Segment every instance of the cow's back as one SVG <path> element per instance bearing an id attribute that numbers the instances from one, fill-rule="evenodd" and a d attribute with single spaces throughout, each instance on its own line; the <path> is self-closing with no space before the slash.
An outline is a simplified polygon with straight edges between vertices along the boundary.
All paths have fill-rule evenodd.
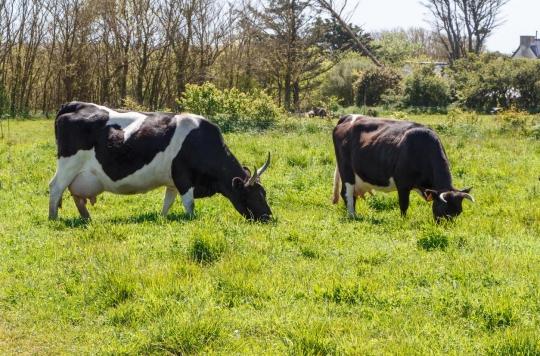
<path id="1" fill-rule="evenodd" d="M 388 186 L 390 178 L 395 178 L 400 165 L 409 164 L 413 161 L 407 157 L 411 148 L 417 149 L 418 145 L 410 145 L 410 136 L 424 136 L 432 130 L 413 122 L 374 118 L 355 115 L 349 115 L 341 118 L 334 130 L 334 141 L 336 153 L 340 155 L 342 160 L 346 160 L 357 176 L 375 186 Z M 422 154 L 422 147 L 415 155 Z M 421 135 L 410 134 L 417 132 Z M 416 137 L 411 141 L 417 141 Z"/>
<path id="2" fill-rule="evenodd" d="M 58 157 L 68 157 L 74 155 L 80 150 L 89 150 L 94 147 L 100 130 L 105 127 L 108 120 L 108 115 L 106 111 L 100 110 L 96 105 L 80 102 L 71 102 L 62 106 L 57 115 L 55 121 L 55 134 L 57 146 L 57 153 Z"/>

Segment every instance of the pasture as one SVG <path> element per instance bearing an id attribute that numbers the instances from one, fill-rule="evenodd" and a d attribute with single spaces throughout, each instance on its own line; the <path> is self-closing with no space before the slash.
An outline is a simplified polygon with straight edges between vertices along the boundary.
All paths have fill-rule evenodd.
<path id="1" fill-rule="evenodd" d="M 66 353 L 189 354 L 193 353 L 242 354 L 540 354 L 540 141 L 513 124 L 490 116 L 411 115 L 407 118 L 435 127 L 451 161 L 455 187 L 472 186 L 477 204 L 464 203 L 464 212 L 455 222 L 438 226 L 432 221 L 431 206 L 413 193 L 407 218 L 400 217 L 396 193 L 379 193 L 357 204 L 358 219 L 348 219 L 342 202 L 337 206 L 330 203 L 334 166 L 331 131 L 336 122 L 317 119 L 289 119 L 262 133 L 225 133 L 225 139 L 235 156 L 246 166 L 260 165 L 271 150 L 273 162 L 262 179 L 276 220 L 268 224 L 248 223 L 220 195 L 196 201 L 196 218 L 187 217 L 178 199 L 167 218 L 159 217 L 164 189 L 137 196 L 102 195 L 90 210 L 93 219 L 89 224 L 79 218 L 70 195 L 65 193 L 59 221 L 47 222 L 48 182 L 55 171 L 55 147 L 52 120 L 11 121 L 9 135 L 4 121 L 4 138 L 0 140 L 0 353 L 51 354 Z"/>

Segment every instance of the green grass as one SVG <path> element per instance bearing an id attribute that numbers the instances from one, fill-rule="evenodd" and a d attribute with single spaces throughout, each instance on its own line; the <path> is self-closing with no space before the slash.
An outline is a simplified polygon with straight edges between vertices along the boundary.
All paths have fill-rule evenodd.
<path id="1" fill-rule="evenodd" d="M 540 355 L 540 142 L 521 128 L 515 130 L 486 115 L 473 122 L 440 116 L 415 116 L 411 118 L 436 128 L 450 157 L 455 184 L 459 187 L 472 186 L 477 204 L 464 203 L 464 212 L 454 224 L 434 225 L 430 206 L 413 193 L 407 218 L 400 217 L 396 193 L 376 195 L 358 203 L 359 218 L 347 219 L 344 206 L 330 204 L 334 161 L 330 132 L 335 123 L 317 119 L 281 122 L 277 127 L 264 133 L 230 133 L 225 138 L 234 153 L 247 166 L 263 163 L 267 150 L 273 153 L 272 165 L 262 178 L 276 221 L 267 225 L 246 222 L 221 195 L 196 201 L 196 217 L 187 217 L 177 200 L 168 219 L 159 216 L 164 189 L 137 196 L 102 195 L 90 210 L 94 220 L 88 223 L 79 219 L 72 200 L 66 193 L 60 221 L 47 222 L 48 182 L 55 171 L 55 149 L 52 121 L 11 121 L 9 135 L 0 140 L 0 353 L 67 353 L 190 354 L 194 353 L 305 354 L 479 354 Z"/>

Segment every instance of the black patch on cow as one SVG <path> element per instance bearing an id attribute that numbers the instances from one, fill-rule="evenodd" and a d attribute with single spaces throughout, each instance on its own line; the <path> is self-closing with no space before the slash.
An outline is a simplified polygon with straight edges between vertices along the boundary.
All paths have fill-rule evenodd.
<path id="1" fill-rule="evenodd" d="M 181 149 L 173 161 L 172 173 L 173 179 L 181 194 L 188 190 L 189 188 L 194 187 L 194 198 L 207 197 L 219 192 L 228 196 L 232 180 L 235 176 L 246 180 L 247 175 L 240 164 L 229 150 L 225 143 L 218 127 L 214 124 L 206 120 L 201 120 L 198 127 L 192 130 L 187 136 L 184 141 Z"/>
<path id="2" fill-rule="evenodd" d="M 55 122 L 55 133 L 57 145 L 57 157 L 68 157 L 74 155 L 80 150 L 88 150 L 95 146 L 97 136 L 108 120 L 108 114 L 106 111 L 99 109 L 94 105 L 78 102 L 72 102 L 62 106 L 57 115 Z"/>
<path id="3" fill-rule="evenodd" d="M 101 165 L 105 173 L 114 181 L 127 177 L 151 162 L 157 154 L 164 151 L 169 145 L 176 129 L 176 122 L 172 119 L 174 115 L 157 114 L 147 117 L 137 131 L 132 133 L 128 139 L 124 142 L 124 132 L 118 125 L 107 126 L 100 130 L 95 147 L 97 160 Z"/>
<path id="4" fill-rule="evenodd" d="M 159 152 L 163 152 L 168 146 L 174 134 L 176 125 L 173 114 L 155 113 L 147 113 L 147 118 L 137 130 L 124 142 L 124 132 L 119 125 L 107 125 L 109 117 L 107 111 L 100 109 L 94 105 L 85 103 L 73 102 L 62 107 L 57 115 L 55 127 L 59 157 L 67 157 L 73 155 L 80 150 L 95 149 L 96 157 L 106 174 L 114 181 L 120 180 L 132 174 L 151 162 Z"/>

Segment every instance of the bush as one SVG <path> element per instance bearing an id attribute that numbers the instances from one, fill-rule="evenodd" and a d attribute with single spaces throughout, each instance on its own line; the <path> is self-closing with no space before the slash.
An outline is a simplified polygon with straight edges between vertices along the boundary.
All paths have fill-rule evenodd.
<path id="1" fill-rule="evenodd" d="M 536 111 L 540 110 L 540 62 L 523 59 L 513 59 L 491 55 L 482 56 L 471 56 L 455 62 L 451 72 L 455 90 L 461 106 L 474 110 L 488 112 L 494 107 L 509 108 L 513 106 L 521 110 Z"/>
<path id="2" fill-rule="evenodd" d="M 406 106 L 425 107 L 445 107 L 451 102 L 450 89 L 449 83 L 442 77 L 436 74 L 433 67 L 427 66 L 423 66 L 415 71 L 405 80 L 404 95 L 404 103 Z"/>
<path id="3" fill-rule="evenodd" d="M 381 102 L 382 95 L 400 91 L 400 87 L 401 75 L 394 70 L 389 68 L 373 68 L 362 72 L 354 85 L 355 89 L 355 101 L 357 106 L 373 106 Z"/>
<path id="4" fill-rule="evenodd" d="M 206 83 L 202 85 L 188 84 L 185 91 L 177 101 L 183 110 L 207 117 L 215 122 L 225 131 L 252 129 L 265 129 L 273 125 L 282 113 L 279 107 L 273 102 L 272 98 L 262 91 L 252 91 L 248 93 L 244 93 L 235 88 L 221 90 L 210 83 Z"/>
<path id="5" fill-rule="evenodd" d="M 536 138 L 535 127 L 538 123 L 538 118 L 530 115 L 526 112 L 521 111 L 513 107 L 509 109 L 499 112 L 496 117 L 496 121 L 498 122 L 500 131 L 503 132 L 513 132 L 519 134 Z"/>
<path id="6" fill-rule="evenodd" d="M 121 109 L 126 110 L 138 112 L 145 112 L 149 111 L 149 109 L 141 104 L 138 103 L 134 98 L 130 96 L 126 96 L 122 101 L 122 104 Z"/>
<path id="7" fill-rule="evenodd" d="M 354 83 L 357 79 L 360 72 L 374 66 L 366 58 L 354 53 L 350 53 L 338 62 L 324 77 L 321 89 L 321 93 L 323 97 L 329 97 L 333 96 L 337 97 L 343 106 L 349 106 L 354 104 Z"/>

